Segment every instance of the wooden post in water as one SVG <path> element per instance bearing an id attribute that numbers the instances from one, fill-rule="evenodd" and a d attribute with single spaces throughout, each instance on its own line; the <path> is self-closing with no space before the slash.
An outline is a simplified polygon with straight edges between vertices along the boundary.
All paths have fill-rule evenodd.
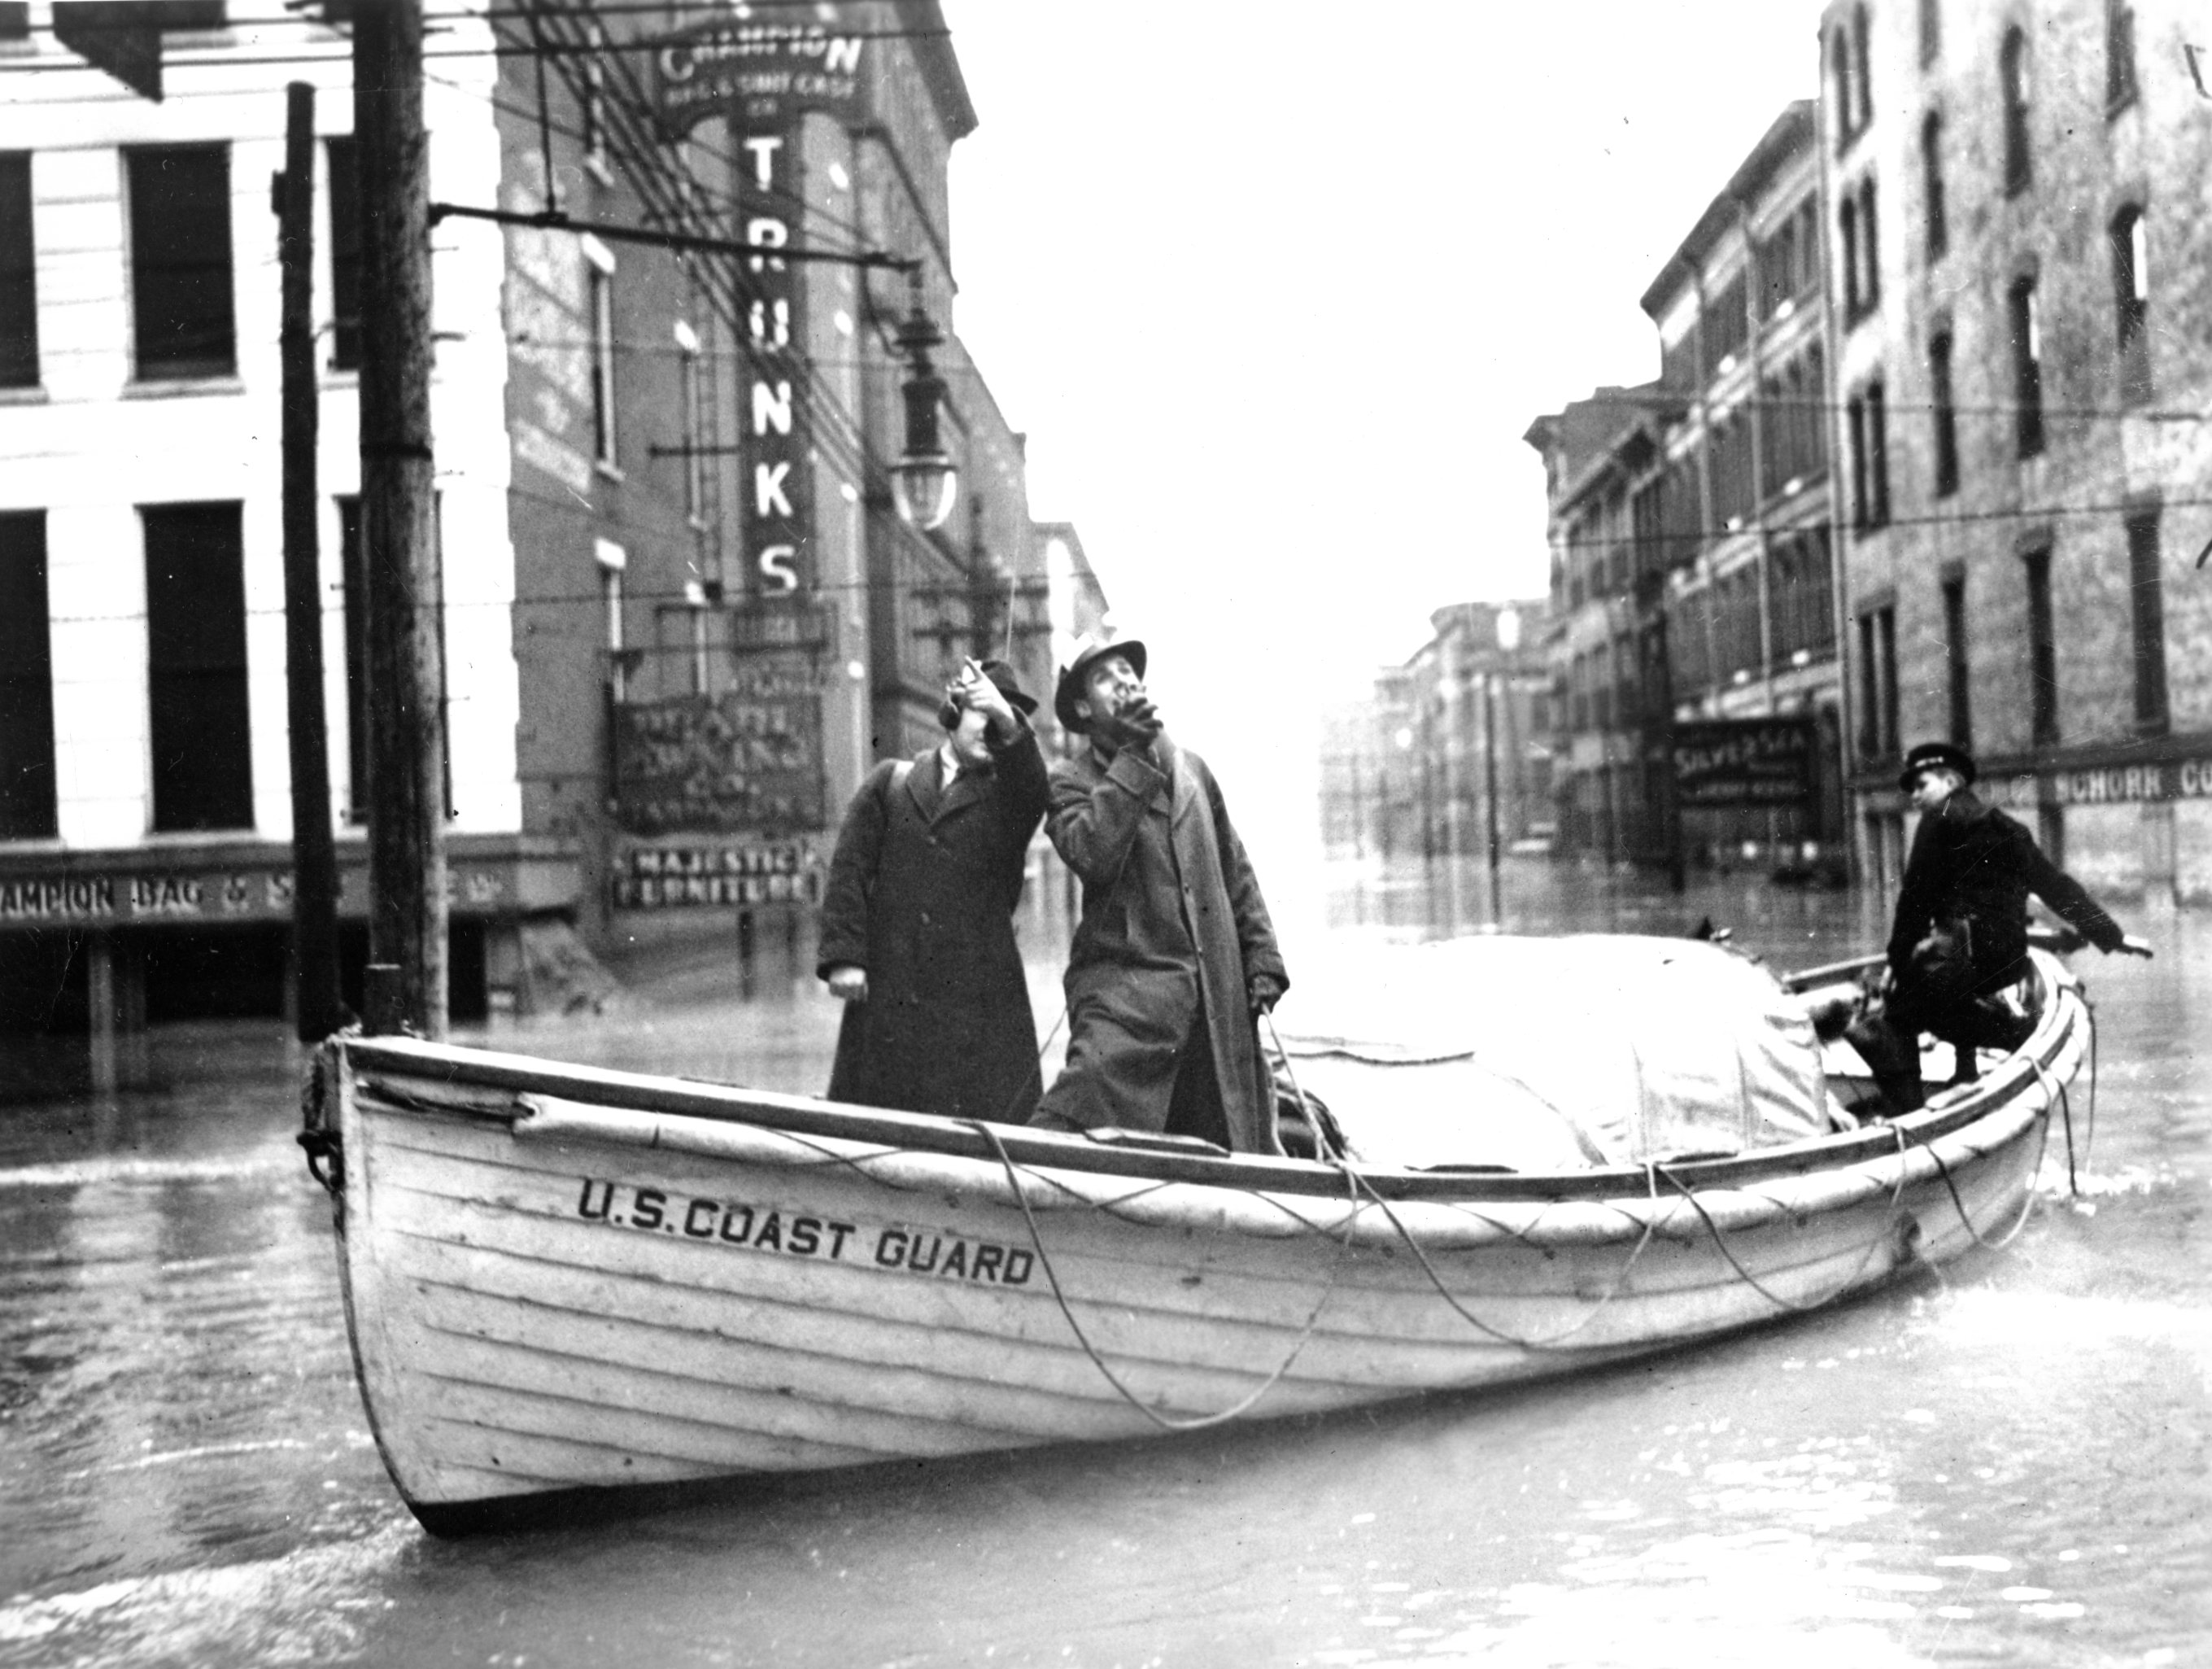
<path id="1" fill-rule="evenodd" d="M 404 1028 L 430 1038 L 445 1034 L 448 1005 L 441 608 L 430 423 L 431 311 L 428 173 L 419 0 L 391 0 L 352 9 L 355 118 L 362 216 L 361 522 L 368 592 L 368 722 L 370 935 L 369 1029 Z"/>
<path id="2" fill-rule="evenodd" d="M 297 1036 L 304 1042 L 319 1042 L 343 1025 L 337 953 L 337 882 L 330 802 L 318 525 L 317 456 L 319 416 L 312 311 L 314 88 L 297 81 L 288 87 L 285 168 L 274 180 L 279 227 L 282 494 L 294 871 L 292 952 Z"/>

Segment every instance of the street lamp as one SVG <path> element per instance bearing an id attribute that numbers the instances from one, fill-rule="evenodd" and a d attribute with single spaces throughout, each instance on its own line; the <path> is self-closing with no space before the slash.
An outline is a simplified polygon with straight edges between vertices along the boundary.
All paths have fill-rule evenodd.
<path id="1" fill-rule="evenodd" d="M 938 409 L 946 395 L 946 385 L 934 369 L 929 353 L 945 340 L 921 306 L 919 270 L 909 271 L 910 310 L 896 332 L 896 344 L 910 368 L 901 390 L 905 406 L 905 448 L 890 469 L 894 502 L 901 520 L 921 532 L 933 531 L 945 524 L 957 500 L 957 469 L 941 445 Z"/>

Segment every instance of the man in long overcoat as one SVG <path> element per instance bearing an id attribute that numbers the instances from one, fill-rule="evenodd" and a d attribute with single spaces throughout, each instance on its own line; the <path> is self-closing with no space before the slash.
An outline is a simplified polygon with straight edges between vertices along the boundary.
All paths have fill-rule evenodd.
<path id="1" fill-rule="evenodd" d="M 1273 1006 L 1289 983 L 1259 885 L 1206 764 L 1166 736 L 1142 684 L 1147 654 L 1140 642 L 1086 643 L 1059 679 L 1055 712 L 1088 746 L 1053 766 L 1048 831 L 1056 850 L 1083 881 L 1083 908 L 1065 978 L 1071 1037 L 1066 1068 L 1042 1101 L 1032 1124 L 1064 1130 L 1112 1127 L 1202 1137 L 1236 1151 L 1281 1154 L 1272 1083 L 1259 1047 L 1255 1016 Z"/>
<path id="2" fill-rule="evenodd" d="M 1977 768 L 1968 754 L 1946 743 L 1926 743 L 1909 752 L 1899 783 L 1920 816 L 1903 878 L 1887 950 L 1889 986 L 1880 1007 L 1853 1024 L 1847 1034 L 1871 1069 L 1893 1112 L 1913 1111 L 1925 1103 L 1917 1036 L 1925 1031 L 1954 1045 L 1962 1077 L 1973 1076 L 1975 1048 L 2017 1048 L 2033 1021 L 2014 994 L 2027 972 L 2027 902 L 2030 893 L 2042 899 L 2101 951 L 2150 955 L 2149 946 L 2126 935 L 2079 883 L 2050 861 L 2021 824 L 1972 793 Z"/>
<path id="3" fill-rule="evenodd" d="M 1004 661 L 967 665 L 939 715 L 948 733 L 945 743 L 909 760 L 882 762 L 852 799 L 835 850 L 822 910 L 817 974 L 846 1004 L 828 1095 L 834 1100 L 1021 1124 L 1031 1113 L 1041 1086 L 1034 1020 L 1011 918 L 1022 889 L 1027 846 L 1047 804 L 1046 769 L 1027 715 L 1036 708 Z"/>

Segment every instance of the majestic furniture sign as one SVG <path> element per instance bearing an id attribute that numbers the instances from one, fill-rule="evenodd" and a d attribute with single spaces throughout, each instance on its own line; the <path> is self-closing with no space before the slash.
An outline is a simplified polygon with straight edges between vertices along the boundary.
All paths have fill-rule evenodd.
<path id="1" fill-rule="evenodd" d="M 1677 802 L 1681 808 L 1808 807 L 1812 802 L 1814 789 L 1814 728 L 1811 721 L 1794 716 L 1679 722 L 1673 728 L 1670 746 Z"/>

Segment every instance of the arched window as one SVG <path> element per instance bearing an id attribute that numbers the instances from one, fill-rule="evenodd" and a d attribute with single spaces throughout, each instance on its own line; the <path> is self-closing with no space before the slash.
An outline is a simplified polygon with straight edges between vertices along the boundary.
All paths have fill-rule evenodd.
<path id="1" fill-rule="evenodd" d="M 1930 112 L 1923 119 L 1921 137 L 1924 210 L 1924 253 L 1930 263 L 1941 258 L 1948 249 L 1948 222 L 1942 152 L 1943 143 L 1943 120 L 1940 113 Z"/>
<path id="2" fill-rule="evenodd" d="M 1870 172 L 1861 180 L 1858 188 L 1858 231 L 1863 271 L 1858 288 L 1863 308 L 1869 311 L 1879 305 L 1881 289 L 1877 233 L 1876 188 L 1874 176 Z"/>
<path id="3" fill-rule="evenodd" d="M 2000 52 L 2000 76 L 2002 103 L 2004 183 L 2008 195 L 2027 189 L 2032 176 L 2029 142 L 2029 69 L 2027 37 L 2017 26 L 2007 30 Z"/>
<path id="4" fill-rule="evenodd" d="M 2041 453 L 2045 446 L 2041 387 L 2039 332 L 2034 277 L 2024 276 L 2014 280 L 2008 295 L 2014 375 L 2016 453 L 2021 459 Z"/>
<path id="5" fill-rule="evenodd" d="M 1838 220 L 1841 250 L 1841 268 L 1844 282 L 1844 306 L 1846 322 L 1855 321 L 1863 311 L 1859 283 L 1860 268 L 1858 251 L 1857 213 L 1856 202 L 1847 194 L 1839 205 Z"/>
<path id="6" fill-rule="evenodd" d="M 1923 67 L 1931 65 L 1941 53 L 1942 29 L 1940 0 L 1919 0 L 1917 8 L 1920 61 Z"/>
<path id="7" fill-rule="evenodd" d="M 2121 399 L 2133 405 L 2149 398 L 2152 392 L 2147 325 L 2148 293 L 2148 288 L 2147 222 L 2141 204 L 2124 205 L 2109 223 L 2108 235 L 2111 253 Z"/>

